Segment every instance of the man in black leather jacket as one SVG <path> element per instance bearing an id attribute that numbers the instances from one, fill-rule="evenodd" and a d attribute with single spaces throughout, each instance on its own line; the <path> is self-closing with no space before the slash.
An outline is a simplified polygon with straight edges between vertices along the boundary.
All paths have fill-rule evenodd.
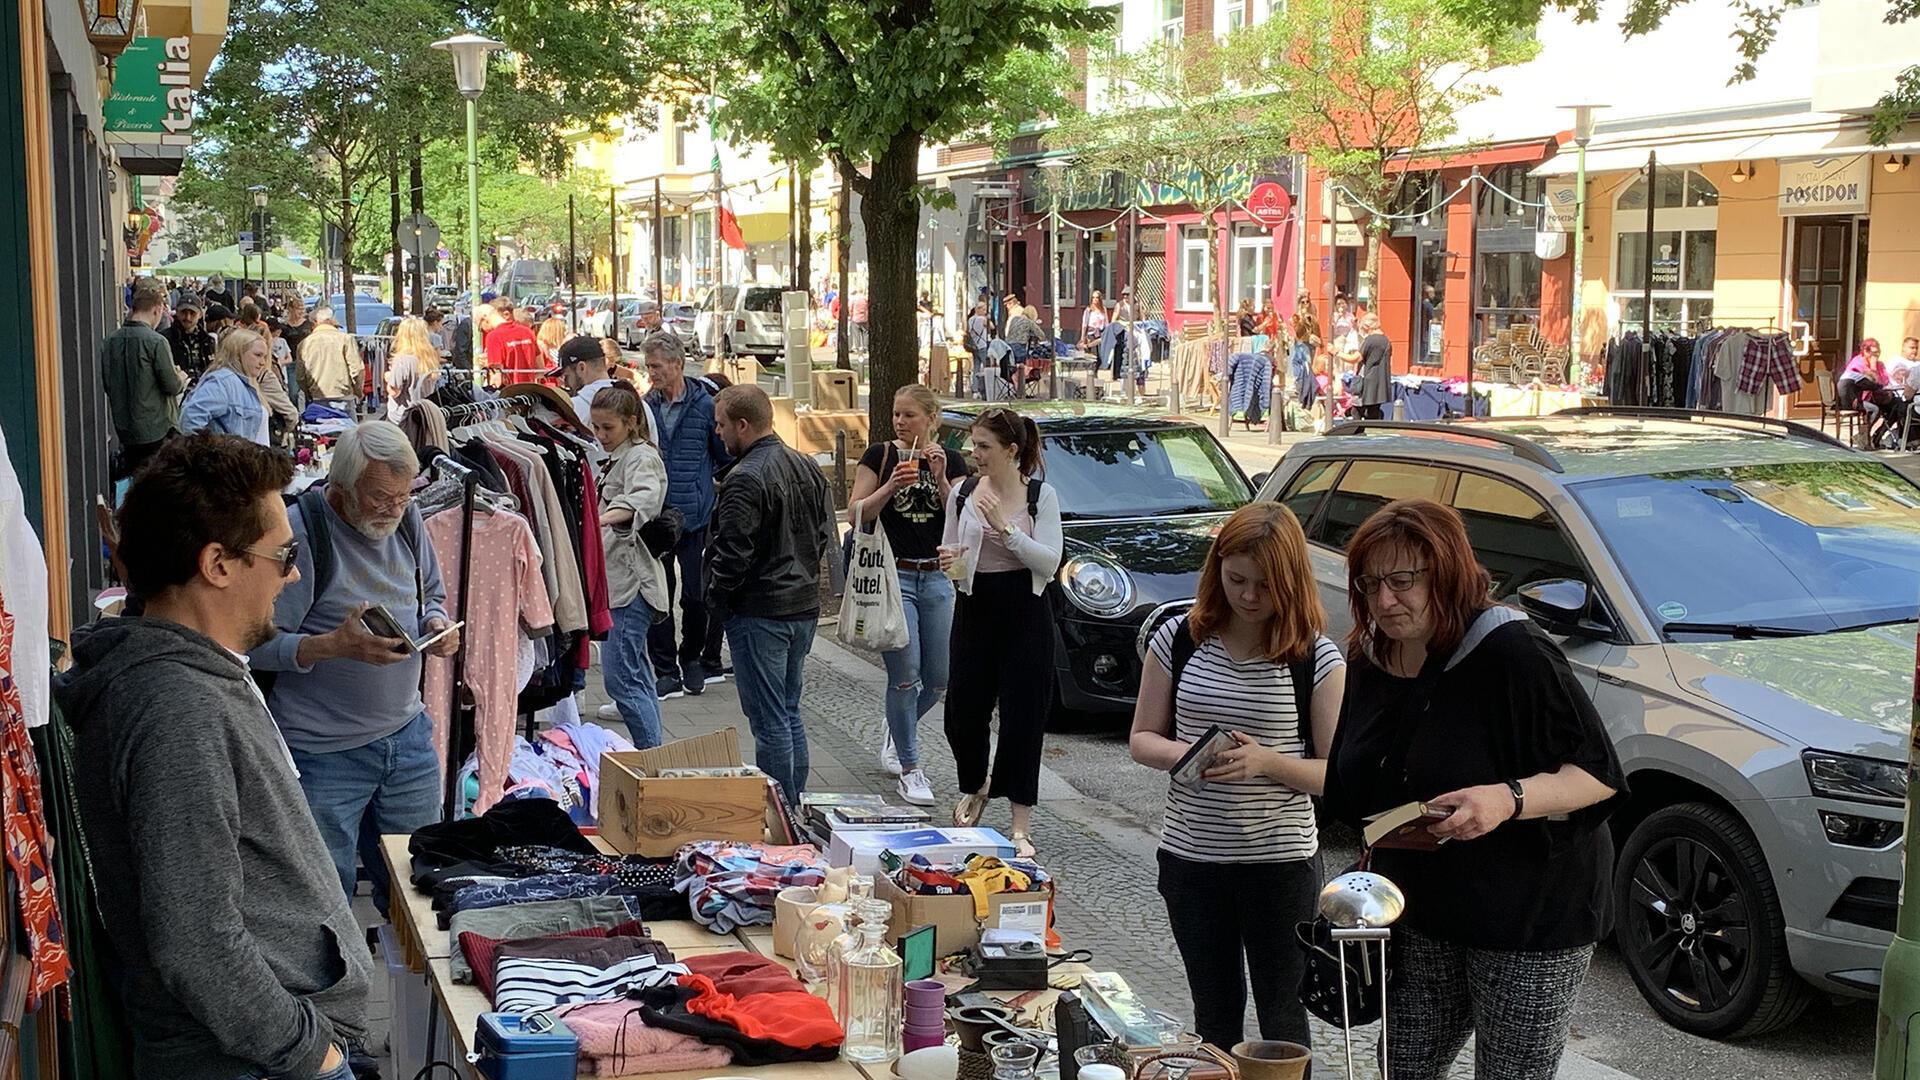
<path id="1" fill-rule="evenodd" d="M 824 478 L 815 462 L 786 446 L 772 431 L 772 406 L 766 394 L 754 385 L 736 385 L 723 390 L 714 400 L 715 429 L 735 461 L 720 490 L 714 516 L 710 553 L 708 602 L 717 618 L 724 618 L 742 706 L 756 743 L 756 765 L 779 782 L 788 801 L 797 806 L 809 772 L 806 734 L 799 713 L 805 666 L 819 615 L 819 579 L 824 553 L 834 545 L 834 515 Z"/>

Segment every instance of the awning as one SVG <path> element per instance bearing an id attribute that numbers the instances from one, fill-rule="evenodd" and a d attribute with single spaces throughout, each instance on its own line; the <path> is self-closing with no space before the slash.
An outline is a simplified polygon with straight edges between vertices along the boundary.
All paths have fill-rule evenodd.
<path id="1" fill-rule="evenodd" d="M 737 216 L 743 240 L 749 244 L 784 242 L 789 235 L 789 217 L 785 210 L 743 213 Z"/>
<path id="2" fill-rule="evenodd" d="M 1760 160 L 1802 160 L 1862 154 L 1912 153 L 1920 150 L 1920 131 L 1904 130 L 1887 146 L 1873 146 L 1869 139 L 1867 122 L 1862 118 L 1820 114 L 1799 114 L 1784 124 L 1776 123 L 1764 129 L 1748 125 L 1729 130 L 1729 124 L 1717 127 L 1657 128 L 1611 133 L 1596 138 L 1589 146 L 1585 159 L 1588 173 L 1639 169 L 1652 151 L 1659 165 L 1680 167 L 1718 162 Z M 1558 154 L 1530 171 L 1541 178 L 1575 175 L 1578 156 L 1574 145 L 1565 144 Z"/>

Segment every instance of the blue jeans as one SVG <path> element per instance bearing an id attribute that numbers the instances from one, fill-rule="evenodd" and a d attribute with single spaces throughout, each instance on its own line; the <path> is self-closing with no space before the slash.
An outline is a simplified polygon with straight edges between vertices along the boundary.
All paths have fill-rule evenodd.
<path id="1" fill-rule="evenodd" d="M 646 601 L 637 596 L 627 605 L 612 609 L 613 627 L 601 650 L 602 674 L 607 693 L 613 699 L 636 747 L 643 750 L 658 747 L 663 742 L 655 671 L 649 656 L 648 638 L 654 619 L 654 612 Z"/>
<path id="2" fill-rule="evenodd" d="M 813 618 L 789 620 L 734 615 L 727 621 L 727 635 L 736 671 L 735 676 L 742 708 L 756 744 L 756 766 L 779 782 L 788 801 L 797 808 L 810 769 L 806 734 L 799 712 L 806 661 L 818 626 Z"/>
<path id="3" fill-rule="evenodd" d="M 341 1063 L 336 1069 L 315 1076 L 313 1080 L 355 1080 L 355 1075 L 352 1070 L 349 1061 L 344 1054 Z M 250 1072 L 236 1080 L 265 1080 L 264 1074 L 259 1072 Z"/>
<path id="4" fill-rule="evenodd" d="M 902 766 L 919 765 L 917 724 L 943 696 L 947 686 L 955 595 L 953 583 L 939 570 L 916 571 L 901 569 L 898 574 L 909 637 L 906 647 L 882 653 L 889 682 L 885 700 L 888 729 Z"/>
<path id="5" fill-rule="evenodd" d="M 387 914 L 391 882 L 378 843 L 384 834 L 408 834 L 441 818 L 442 801 L 440 762 L 433 745 L 431 720 L 424 711 L 396 732 L 360 747 L 324 754 L 291 749 L 305 797 L 350 902 L 355 892 L 355 847 L 372 883 L 373 901 L 383 917 Z"/>

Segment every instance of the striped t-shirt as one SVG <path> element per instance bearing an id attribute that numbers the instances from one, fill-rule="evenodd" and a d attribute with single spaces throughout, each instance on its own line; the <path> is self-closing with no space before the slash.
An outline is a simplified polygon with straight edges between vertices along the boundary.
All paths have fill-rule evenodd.
<path id="1" fill-rule="evenodd" d="M 1317 831 L 1311 797 L 1269 778 L 1259 777 L 1229 782 L 1208 781 L 1203 787 L 1170 782 L 1161 847 L 1176 857 L 1203 862 L 1273 862 L 1310 859 L 1317 851 Z M 1176 690 L 1172 739 L 1194 743 L 1212 726 L 1245 733 L 1266 747 L 1289 755 L 1306 756 L 1289 666 L 1260 658 L 1235 662 L 1217 636 L 1197 646 L 1188 661 Z M 1185 633 L 1185 620 L 1175 619 L 1162 626 L 1150 640 L 1150 652 L 1172 671 L 1174 633 Z M 1345 663 L 1335 643 L 1323 636 L 1316 640 L 1313 683 L 1317 689 L 1328 673 Z"/>

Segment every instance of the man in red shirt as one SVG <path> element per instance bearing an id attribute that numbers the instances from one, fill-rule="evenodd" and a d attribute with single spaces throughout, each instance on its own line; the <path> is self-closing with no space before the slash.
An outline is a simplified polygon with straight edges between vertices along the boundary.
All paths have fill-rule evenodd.
<path id="1" fill-rule="evenodd" d="M 492 303 L 499 317 L 498 325 L 484 333 L 483 343 L 488 365 L 493 371 L 496 386 L 538 382 L 548 367 L 542 355 L 536 335 L 531 328 L 515 321 L 512 301 L 502 296 Z"/>

